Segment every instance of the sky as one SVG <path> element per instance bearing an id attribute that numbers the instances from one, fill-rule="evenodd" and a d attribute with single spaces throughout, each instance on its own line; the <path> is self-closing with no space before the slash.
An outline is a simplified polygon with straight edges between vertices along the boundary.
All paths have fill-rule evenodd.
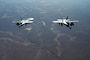
<path id="1" fill-rule="evenodd" d="M 0 60 L 90 60 L 90 33 L 90 28 L 89 24 L 90 20 L 90 11 L 89 13 L 90 7 L 90 1 L 88 0 L 51 0 L 21 0 L 23 1 L 15 0 L 0 0 Z M 75 25 L 70 29 L 65 26 L 60 26 L 57 24 L 53 24 L 52 22 L 53 20 L 57 20 L 59 18 L 66 18 L 68 15 L 71 20 L 79 20 L 79 23 L 75 23 Z M 35 19 L 33 24 L 29 24 L 20 28 L 11 22 L 13 21 L 17 21 L 21 19 L 26 19 L 32 17 Z"/>

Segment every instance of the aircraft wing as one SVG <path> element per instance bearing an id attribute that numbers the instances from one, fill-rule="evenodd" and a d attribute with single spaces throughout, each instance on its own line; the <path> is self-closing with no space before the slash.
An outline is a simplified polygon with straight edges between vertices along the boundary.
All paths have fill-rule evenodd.
<path id="1" fill-rule="evenodd" d="M 33 23 L 33 21 L 30 21 L 26 22 L 22 22 L 22 25 L 27 24 Z"/>
<path id="2" fill-rule="evenodd" d="M 33 18 L 29 18 L 25 20 L 33 21 L 35 19 Z"/>
<path id="3" fill-rule="evenodd" d="M 73 20 L 75 21 L 68 21 L 71 23 L 80 22 L 77 20 Z"/>
<path id="4" fill-rule="evenodd" d="M 29 22 L 25 22 L 28 24 L 33 23 L 33 21 L 27 21 Z"/>
<path id="5" fill-rule="evenodd" d="M 60 21 L 51 21 L 54 23 L 62 23 L 61 19 Z"/>

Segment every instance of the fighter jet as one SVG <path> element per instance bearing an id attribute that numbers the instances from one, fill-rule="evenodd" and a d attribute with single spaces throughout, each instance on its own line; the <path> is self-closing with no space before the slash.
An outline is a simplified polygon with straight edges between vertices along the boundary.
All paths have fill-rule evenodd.
<path id="1" fill-rule="evenodd" d="M 29 18 L 27 19 L 22 19 L 19 21 L 14 21 L 11 23 L 16 23 L 16 25 L 20 27 L 24 25 L 33 23 L 34 18 Z"/>
<path id="2" fill-rule="evenodd" d="M 68 17 L 68 16 L 65 18 L 55 20 L 57 21 L 53 21 L 51 22 L 56 23 L 60 25 L 61 23 L 61 26 L 66 25 L 66 28 L 67 26 L 70 30 L 71 29 L 72 25 L 73 27 L 75 22 L 79 22 L 80 21 L 76 20 L 71 21 Z"/>

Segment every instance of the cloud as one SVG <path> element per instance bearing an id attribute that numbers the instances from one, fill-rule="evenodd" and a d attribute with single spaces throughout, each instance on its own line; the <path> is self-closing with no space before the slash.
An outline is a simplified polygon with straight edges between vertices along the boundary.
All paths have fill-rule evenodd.
<path id="1" fill-rule="evenodd" d="M 15 38 L 21 40 L 25 40 L 21 37 L 16 35 L 11 32 L 7 31 L 0 31 L 0 33 L 7 34 L 7 35 Z"/>
<path id="2" fill-rule="evenodd" d="M 4 14 L 4 15 L 0 17 L 1 18 L 10 18 L 11 16 L 6 15 L 8 14 Z"/>
<path id="3" fill-rule="evenodd" d="M 34 59 L 32 60 L 38 60 L 41 56 L 42 52 L 41 48 L 39 49 L 38 50 Z"/>
<path id="4" fill-rule="evenodd" d="M 69 35 L 67 36 L 71 42 L 72 41 L 73 41 L 77 39 L 77 37 Z"/>
<path id="5" fill-rule="evenodd" d="M 46 24 L 43 20 L 42 22 L 45 27 L 46 27 Z"/>
<path id="6" fill-rule="evenodd" d="M 58 47 L 56 47 L 56 48 L 58 52 L 57 56 L 60 57 L 62 53 L 63 49 L 62 49 Z"/>
<path id="7" fill-rule="evenodd" d="M 32 29 L 30 26 L 29 28 L 25 28 L 25 30 L 30 32 Z"/>
<path id="8" fill-rule="evenodd" d="M 55 36 L 54 40 L 57 44 L 58 46 L 56 48 L 58 53 L 57 54 L 58 57 L 60 57 L 62 53 L 63 49 L 62 47 L 61 49 L 61 44 L 59 40 L 60 37 L 64 35 L 64 34 L 57 30 L 56 30 L 54 26 L 52 24 L 52 28 L 50 28 L 53 33 L 56 34 L 56 38 Z"/>
<path id="9" fill-rule="evenodd" d="M 39 12 L 42 14 L 46 14 L 48 12 L 43 11 Z"/>
<path id="10" fill-rule="evenodd" d="M 54 27 L 52 28 L 51 29 L 54 34 L 56 34 L 56 36 L 54 40 L 55 40 L 59 47 L 60 45 L 60 41 L 57 39 L 59 38 L 64 35 L 64 34 L 59 31 L 57 31 Z"/>
<path id="11" fill-rule="evenodd" d="M 32 44 L 33 43 L 28 42 L 30 41 L 25 41 L 23 42 L 17 41 L 11 38 L 0 38 L 0 40 L 2 40 L 12 42 L 18 45 L 24 46 L 28 46 Z"/>
<path id="12" fill-rule="evenodd" d="M 70 37 L 71 42 L 72 41 L 76 39 L 76 37 Z"/>
<path id="13" fill-rule="evenodd" d="M 26 41 L 25 39 L 10 32 L 6 32 L 6 31 L 0 31 L 0 33 L 6 34 L 5 35 L 7 34 L 8 36 L 10 36 L 10 37 L 4 37 L 4 38 L 0 38 L 0 40 L 9 41 L 10 42 L 16 43 L 17 45 L 21 45 L 22 46 L 36 45 L 34 43 L 32 43 L 30 41 Z M 11 38 L 10 37 L 11 37 Z"/>

